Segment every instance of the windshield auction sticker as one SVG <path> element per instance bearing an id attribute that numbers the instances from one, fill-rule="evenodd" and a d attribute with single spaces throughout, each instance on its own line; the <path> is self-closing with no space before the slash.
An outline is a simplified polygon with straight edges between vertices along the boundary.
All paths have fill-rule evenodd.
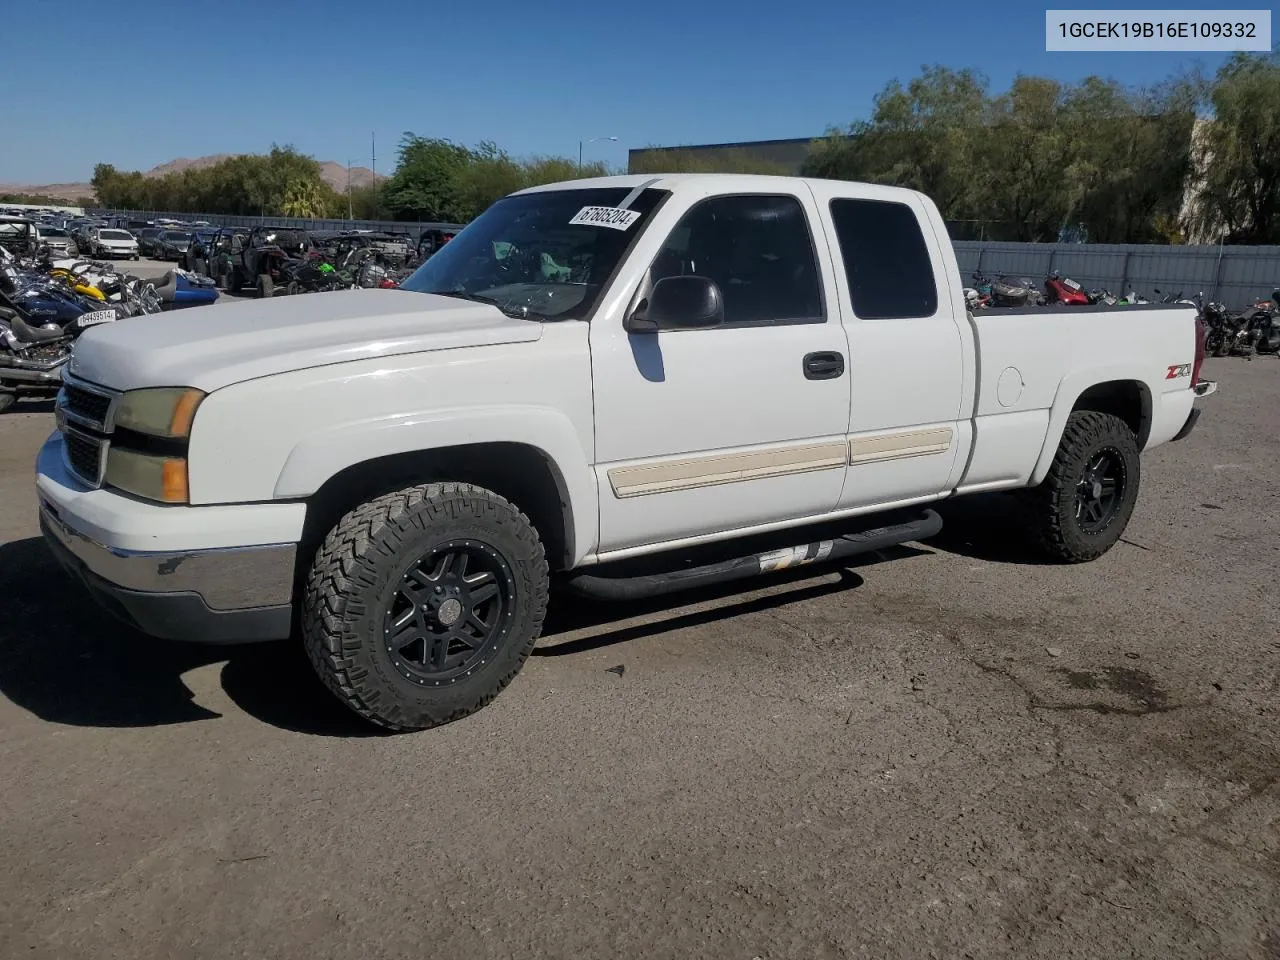
<path id="1" fill-rule="evenodd" d="M 1271 50 L 1271 10 L 1046 10 L 1046 52 L 1122 52 L 1167 51 L 1196 52 L 1246 51 L 1267 52 Z"/>
<path id="2" fill-rule="evenodd" d="M 568 223 L 575 225 L 584 225 L 601 226 L 613 229 L 625 231 L 640 217 L 640 212 L 614 207 L 586 206 L 579 210 Z"/>

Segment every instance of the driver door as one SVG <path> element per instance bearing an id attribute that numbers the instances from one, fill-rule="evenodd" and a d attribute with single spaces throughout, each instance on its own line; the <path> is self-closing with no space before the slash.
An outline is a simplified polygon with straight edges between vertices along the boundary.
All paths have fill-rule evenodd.
<path id="1" fill-rule="evenodd" d="M 595 404 L 596 469 L 600 506 L 600 553 L 607 553 L 807 517 L 819 517 L 835 509 L 845 478 L 845 440 L 850 408 L 850 379 L 845 369 L 848 345 L 835 296 L 833 267 L 814 200 L 806 189 L 792 193 L 770 185 L 771 190 L 708 197 L 683 208 L 664 206 L 634 255 L 650 265 L 641 289 L 592 321 L 590 335 Z M 623 324 L 636 299 L 661 278 L 687 275 L 713 279 L 724 300 L 724 322 L 717 326 L 629 333 Z"/>

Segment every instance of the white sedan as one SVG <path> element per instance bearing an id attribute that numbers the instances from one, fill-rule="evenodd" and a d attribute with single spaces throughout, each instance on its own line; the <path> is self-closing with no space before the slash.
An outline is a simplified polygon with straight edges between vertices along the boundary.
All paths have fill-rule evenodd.
<path id="1" fill-rule="evenodd" d="M 137 240 L 129 231 L 121 229 L 100 229 L 94 234 L 92 242 L 94 255 L 103 258 L 125 257 L 139 260 L 139 249 Z"/>

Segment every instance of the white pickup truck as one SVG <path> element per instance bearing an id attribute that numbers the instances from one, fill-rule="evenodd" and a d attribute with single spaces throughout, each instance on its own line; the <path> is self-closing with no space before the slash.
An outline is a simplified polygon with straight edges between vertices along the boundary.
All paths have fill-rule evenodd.
<path id="1" fill-rule="evenodd" d="M 58 428 L 39 453 L 36 476 L 42 527 L 52 549 L 104 605 L 148 634 L 220 643 L 300 636 L 327 686 L 361 715 L 393 729 L 424 729 L 486 705 L 518 672 L 540 632 L 553 575 L 576 593 L 613 599 L 647 595 L 826 560 L 934 535 L 941 523 L 930 502 L 975 492 L 1022 488 L 1029 530 L 1051 557 L 1068 562 L 1096 559 L 1119 539 L 1138 497 L 1141 451 L 1186 435 L 1197 420 L 1193 400 L 1216 386 L 1199 380 L 1203 338 L 1192 307 L 1032 308 L 970 314 L 945 225 L 932 201 L 916 192 L 847 182 L 718 174 L 590 179 L 523 190 L 496 203 L 395 290 L 364 290 L 234 304 L 131 319 L 86 333 L 77 344 L 56 408 Z"/>

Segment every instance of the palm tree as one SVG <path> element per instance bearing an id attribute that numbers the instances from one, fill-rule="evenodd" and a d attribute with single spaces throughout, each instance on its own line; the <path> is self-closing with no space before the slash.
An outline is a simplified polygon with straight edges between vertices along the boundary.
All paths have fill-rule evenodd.
<path id="1" fill-rule="evenodd" d="M 287 216 L 305 218 L 316 218 L 322 216 L 324 209 L 324 198 L 318 183 L 308 180 L 299 179 L 291 182 L 286 190 L 281 206 L 282 213 Z"/>

